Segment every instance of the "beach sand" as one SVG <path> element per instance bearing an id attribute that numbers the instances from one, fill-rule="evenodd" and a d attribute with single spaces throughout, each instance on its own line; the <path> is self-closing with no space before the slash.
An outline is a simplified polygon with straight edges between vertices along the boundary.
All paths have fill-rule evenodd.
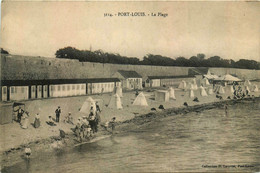
<path id="1" fill-rule="evenodd" d="M 83 114 L 79 112 L 79 110 L 84 102 L 89 96 L 79 96 L 75 97 L 58 98 L 26 101 L 25 100 L 26 110 L 30 112 L 29 122 L 33 123 L 36 112 L 39 113 L 41 117 L 41 126 L 36 129 L 31 125 L 26 129 L 22 129 L 18 123 L 14 122 L 9 124 L 1 125 L 0 128 L 1 133 L 0 136 L 0 146 L 2 159 L 2 166 L 10 164 L 10 157 L 14 157 L 18 154 L 22 154 L 23 149 L 26 144 L 31 145 L 35 150 L 44 148 L 48 149 L 54 140 L 52 137 L 59 136 L 59 129 L 63 129 L 67 133 L 72 133 L 71 128 L 75 126 L 63 122 L 64 117 L 67 116 L 68 112 L 71 112 L 75 122 Z M 127 123 L 145 122 L 145 118 L 160 116 L 166 116 L 173 113 L 175 110 L 175 114 L 183 113 L 191 111 L 202 111 L 204 106 L 208 109 L 218 106 L 220 106 L 215 104 L 220 101 L 215 94 L 204 97 L 200 96 L 200 91 L 198 90 L 194 91 L 195 97 L 198 97 L 199 102 L 194 102 L 192 98 L 189 97 L 189 93 L 175 88 L 175 94 L 176 100 L 171 99 L 167 102 L 158 102 L 154 100 L 154 91 L 157 89 L 147 89 L 143 91 L 149 106 L 137 106 L 131 105 L 135 98 L 135 92 L 133 91 L 123 93 L 121 100 L 123 104 L 123 110 L 112 109 L 104 106 L 108 104 L 112 94 L 94 95 L 90 95 L 94 99 L 101 99 L 103 103 L 101 115 L 101 119 L 102 123 L 111 120 L 112 117 L 116 117 L 122 130 L 127 130 Z M 57 106 L 61 106 L 62 113 L 60 123 L 56 126 L 50 126 L 45 123 L 49 115 L 55 117 L 55 110 Z M 223 100 L 221 102 L 227 100 L 227 96 L 231 95 L 228 91 L 224 94 L 222 94 Z M 166 110 L 162 110 L 158 109 L 159 105 L 163 105 Z M 260 97 L 260 92 L 252 93 L 256 97 Z M 187 102 L 190 108 L 186 108 L 182 103 Z M 156 111 L 151 111 L 151 108 L 156 108 Z M 168 88 L 159 88 L 163 90 Z M 200 105 L 202 106 L 195 106 Z"/>

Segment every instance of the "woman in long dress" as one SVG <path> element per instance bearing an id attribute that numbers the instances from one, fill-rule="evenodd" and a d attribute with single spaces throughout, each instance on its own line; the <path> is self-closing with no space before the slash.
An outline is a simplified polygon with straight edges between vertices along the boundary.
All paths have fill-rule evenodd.
<path id="1" fill-rule="evenodd" d="M 40 126 L 40 116 L 38 112 L 35 117 L 34 126 L 35 128 L 39 128 Z"/>
<path id="2" fill-rule="evenodd" d="M 21 124 L 21 128 L 26 129 L 28 128 L 29 121 L 28 117 L 29 119 L 29 112 L 25 112 L 25 114 L 23 114 Z"/>

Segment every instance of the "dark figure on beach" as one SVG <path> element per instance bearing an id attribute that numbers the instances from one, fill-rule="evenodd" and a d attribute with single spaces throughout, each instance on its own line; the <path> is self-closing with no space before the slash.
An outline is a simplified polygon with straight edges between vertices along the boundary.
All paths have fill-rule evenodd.
<path id="1" fill-rule="evenodd" d="M 223 99 L 222 96 L 216 95 L 216 98 L 219 98 L 221 101 Z"/>
<path id="2" fill-rule="evenodd" d="M 151 108 L 152 111 L 156 111 L 156 108 Z"/>
<path id="3" fill-rule="evenodd" d="M 136 90 L 135 96 L 137 97 L 139 94 L 138 90 Z"/>
<path id="4" fill-rule="evenodd" d="M 183 105 L 188 107 L 188 103 L 186 102 L 185 101 Z"/>
<path id="5" fill-rule="evenodd" d="M 163 110 L 164 108 L 163 104 L 162 106 L 161 104 L 158 108 Z"/>
<path id="6" fill-rule="evenodd" d="M 64 140 L 66 136 L 66 133 L 61 129 L 59 129 L 60 133 L 60 139 L 64 141 L 65 143 L 65 140 Z"/>
<path id="7" fill-rule="evenodd" d="M 59 105 L 55 112 L 56 116 L 56 122 L 59 122 L 61 111 L 60 107 Z"/>
<path id="8" fill-rule="evenodd" d="M 113 117 L 111 121 L 109 123 L 111 127 L 112 131 L 112 134 L 115 128 L 115 125 L 116 117 Z"/>
<path id="9" fill-rule="evenodd" d="M 96 110 L 97 112 L 101 112 L 101 110 L 98 104 L 98 102 L 96 102 Z"/>
<path id="10" fill-rule="evenodd" d="M 93 132 L 93 133 L 97 132 L 96 118 L 93 113 L 94 112 L 90 112 L 88 120 L 89 121 L 89 125 L 90 125 Z"/>
<path id="11" fill-rule="evenodd" d="M 227 112 L 228 107 L 226 103 L 224 107 L 225 111 L 225 115 L 227 116 L 228 112 L 228 110 Z"/>
<path id="12" fill-rule="evenodd" d="M 98 124 L 101 123 L 101 119 L 100 112 L 96 112 L 95 121 L 95 125 L 96 133 L 98 130 Z"/>
<path id="13" fill-rule="evenodd" d="M 21 118 L 24 112 L 24 111 L 21 107 L 20 105 L 19 108 L 19 109 L 14 112 L 17 112 L 17 120 L 20 124 L 21 121 Z"/>
<path id="14" fill-rule="evenodd" d="M 198 98 L 196 97 L 192 100 L 195 102 L 199 102 Z"/>

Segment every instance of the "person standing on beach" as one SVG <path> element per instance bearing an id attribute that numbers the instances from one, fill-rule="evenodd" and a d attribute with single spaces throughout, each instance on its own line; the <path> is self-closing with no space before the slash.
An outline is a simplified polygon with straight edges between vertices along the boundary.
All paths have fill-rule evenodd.
<path id="1" fill-rule="evenodd" d="M 34 124 L 34 128 L 39 128 L 40 126 L 40 116 L 38 112 L 35 117 Z"/>
<path id="2" fill-rule="evenodd" d="M 19 109 L 14 112 L 17 112 L 17 120 L 20 124 L 21 121 L 21 118 L 24 112 L 24 111 L 21 107 L 20 105 L 19 108 Z"/>
<path id="3" fill-rule="evenodd" d="M 22 120 L 24 121 L 21 121 L 21 128 L 23 129 L 27 129 L 28 127 L 29 121 L 28 117 L 29 119 L 29 112 L 26 111 L 24 115 L 23 113 Z"/>
<path id="4" fill-rule="evenodd" d="M 109 123 L 111 127 L 112 131 L 112 135 L 114 133 L 115 125 L 116 117 L 113 117 Z"/>
<path id="5" fill-rule="evenodd" d="M 56 114 L 56 122 L 59 122 L 61 111 L 60 107 L 59 105 L 55 112 Z"/>
<path id="6" fill-rule="evenodd" d="M 228 112 L 227 108 L 228 110 L 228 107 L 226 103 L 224 106 L 225 112 L 226 117 L 228 113 Z"/>

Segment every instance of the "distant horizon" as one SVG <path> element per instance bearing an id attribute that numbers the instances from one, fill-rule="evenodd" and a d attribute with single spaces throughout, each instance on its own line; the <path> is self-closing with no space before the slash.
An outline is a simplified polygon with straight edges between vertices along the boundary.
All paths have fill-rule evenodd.
<path id="1" fill-rule="evenodd" d="M 178 57 L 184 57 L 188 59 L 192 56 L 202 53 L 206 55 L 206 59 L 213 56 L 218 56 L 224 59 L 231 59 L 235 61 L 242 59 L 260 61 L 260 2 L 254 2 L 175 2 L 67 2 L 32 2 L 4 1 L 2 4 L 1 47 L 13 55 L 32 56 L 40 56 L 48 58 L 54 58 L 57 50 L 69 46 L 74 47 L 80 50 L 102 50 L 105 52 L 118 54 L 129 57 L 135 57 L 141 60 L 146 54 L 161 55 L 174 59 Z M 140 17 L 118 16 L 124 12 L 141 12 L 147 16 Z M 113 17 L 105 17 L 106 13 L 113 14 Z M 164 17 L 158 15 L 159 13 L 168 14 Z M 152 17 L 152 13 L 156 13 L 158 17 Z"/>
<path id="2" fill-rule="evenodd" d="M 6 50 L 9 52 L 9 55 L 20 56 L 36 57 L 49 58 L 57 58 L 55 55 L 51 57 L 51 56 L 35 55 L 28 55 L 14 54 L 10 53 L 7 49 L 3 49 Z M 247 58 L 235 59 L 226 59 L 222 57 L 219 56 L 219 55 L 207 56 L 205 53 L 205 58 L 203 59 L 209 59 L 209 58 L 214 56 L 218 56 L 221 58 L 227 60 L 234 60 L 236 62 L 242 59 L 246 59 Z M 142 58 L 150 53 L 146 54 L 142 57 L 141 58 L 135 57 L 131 57 L 124 55 L 120 54 L 120 56 L 123 56 L 129 58 L 139 58 L 137 59 L 142 60 L 144 59 Z M 177 59 L 175 58 L 182 57 L 183 57 L 187 59 L 190 59 L 190 57 L 179 56 L 177 57 L 168 57 L 175 60 Z M 105 53 L 106 53 L 119 54 L 115 52 L 107 52 L 103 50 L 101 50 Z M 260 63 L 260 60 L 250 59 L 247 60 L 252 60 L 256 61 Z M 199 54 L 204 54 L 202 53 L 198 53 L 196 54 L 191 56 L 191 57 L 193 56 L 197 56 Z M 98 49 L 96 50 L 92 50 L 91 49 L 92 52 L 97 51 L 102 49 Z M 76 60 L 78 59 L 74 59 L 66 58 L 72 60 Z M 89 51 L 91 50 L 86 49 L 83 49 Z M 58 58 L 60 59 L 66 59 L 64 58 Z M 155 55 L 159 55 L 157 54 L 152 54 Z M 70 47 L 72 46 L 68 46 L 66 47 Z M 72 48 L 76 48 L 76 49 L 78 48 L 74 47 Z M 164 56 L 166 55 L 162 55 L 160 56 Z"/>

